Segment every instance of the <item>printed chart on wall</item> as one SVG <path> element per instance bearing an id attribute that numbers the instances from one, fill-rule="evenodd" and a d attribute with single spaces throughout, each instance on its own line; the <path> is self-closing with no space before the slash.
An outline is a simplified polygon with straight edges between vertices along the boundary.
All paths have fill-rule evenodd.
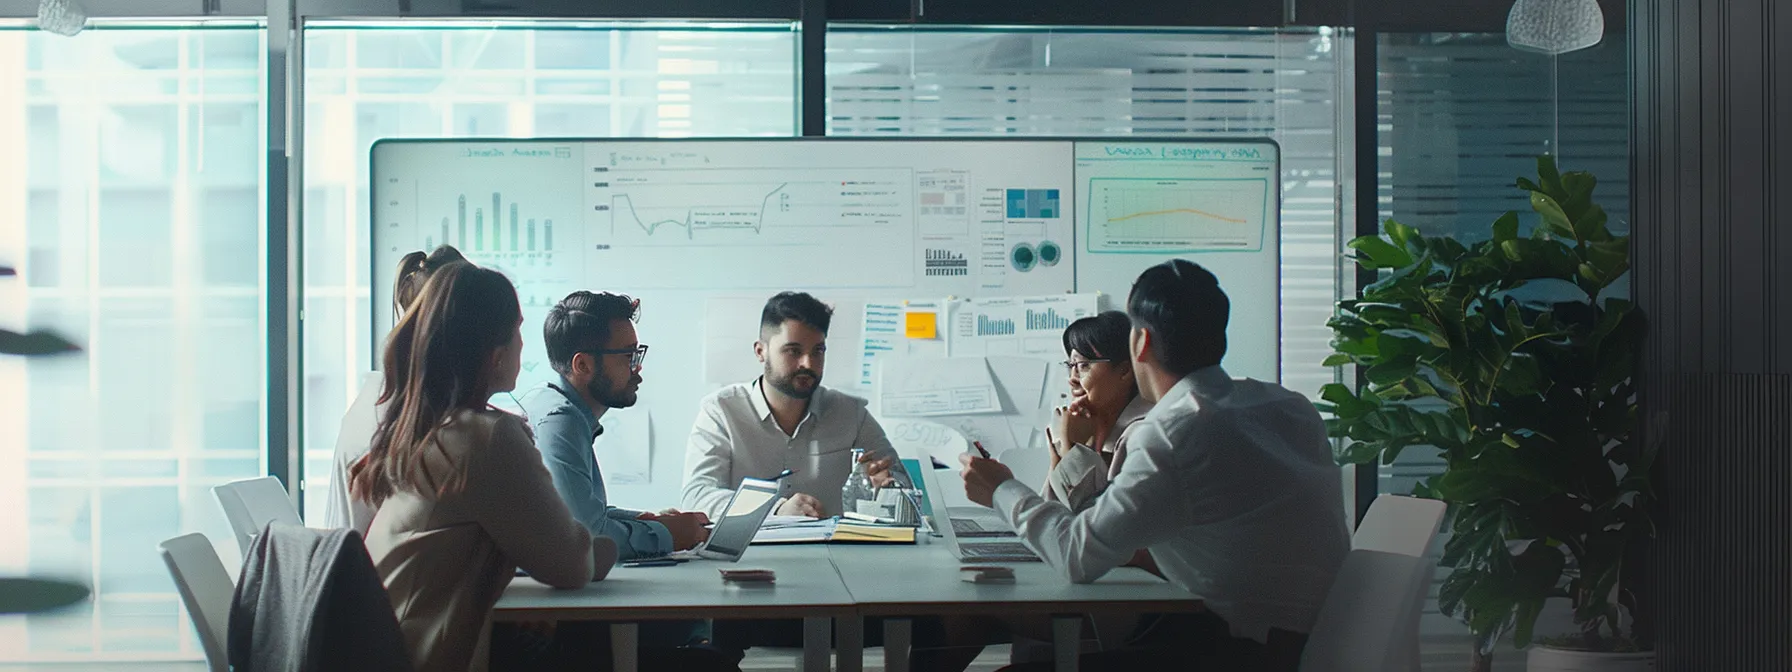
<path id="1" fill-rule="evenodd" d="M 1077 274 L 1079 292 L 1099 291 L 1125 298 L 1136 276 L 1147 267 L 1172 258 L 1184 258 L 1204 266 L 1216 275 L 1231 298 L 1230 348 L 1224 364 L 1230 374 L 1268 380 L 1279 380 L 1279 151 L 1272 141 L 1238 142 L 1076 142 L 1076 201 L 1080 210 Z"/>

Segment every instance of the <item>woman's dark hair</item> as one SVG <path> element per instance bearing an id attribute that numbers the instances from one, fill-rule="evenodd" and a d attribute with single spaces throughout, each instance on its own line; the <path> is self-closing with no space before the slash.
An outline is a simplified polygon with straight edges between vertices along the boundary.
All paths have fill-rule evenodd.
<path id="1" fill-rule="evenodd" d="M 350 490 L 354 497 L 378 506 L 401 487 L 448 492 L 460 488 L 465 474 L 429 474 L 424 456 L 435 444 L 436 433 L 461 409 L 486 409 L 492 372 L 488 365 L 494 352 L 511 342 L 522 316 L 514 285 L 500 273 L 463 261 L 448 264 L 432 272 L 387 339 L 383 357 L 384 377 L 380 403 L 386 405 L 366 456 L 350 470 Z"/>
<path id="2" fill-rule="evenodd" d="M 1119 363 L 1130 363 L 1130 341 L 1131 321 L 1125 313 L 1120 311 L 1104 311 L 1094 316 L 1081 318 L 1071 323 L 1062 336 L 1066 356 L 1074 352 L 1092 360 L 1104 359 Z"/>
<path id="3" fill-rule="evenodd" d="M 448 245 L 441 245 L 427 255 L 421 251 L 413 251 L 401 258 L 396 270 L 392 296 L 394 317 L 400 316 L 413 303 L 425 282 L 432 273 L 451 263 L 468 261 L 457 249 Z"/>

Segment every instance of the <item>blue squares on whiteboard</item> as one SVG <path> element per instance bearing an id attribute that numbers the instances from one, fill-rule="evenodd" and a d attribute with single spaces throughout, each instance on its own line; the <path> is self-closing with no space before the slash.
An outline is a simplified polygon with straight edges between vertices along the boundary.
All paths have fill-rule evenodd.
<path id="1" fill-rule="evenodd" d="M 1055 219 L 1060 217 L 1060 189 L 1006 189 L 1006 201 L 1007 219 Z"/>

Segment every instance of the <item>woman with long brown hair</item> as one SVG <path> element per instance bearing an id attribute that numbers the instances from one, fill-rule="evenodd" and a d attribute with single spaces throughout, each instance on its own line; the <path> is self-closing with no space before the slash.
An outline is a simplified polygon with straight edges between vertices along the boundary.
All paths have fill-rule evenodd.
<path id="1" fill-rule="evenodd" d="M 332 475 L 325 517 L 325 526 L 332 528 L 350 528 L 365 535 L 375 510 L 366 502 L 352 497 L 349 491 L 349 470 L 369 452 L 369 444 L 382 408 L 377 403 L 382 392 L 383 381 L 378 371 L 366 376 L 360 390 L 343 415 L 334 450 Z M 397 266 L 392 296 L 392 315 L 395 321 L 414 300 L 431 274 L 451 263 L 467 261 L 453 246 L 443 245 L 428 253 L 414 251 L 405 255 Z"/>
<path id="2" fill-rule="evenodd" d="M 560 588 L 578 588 L 604 576 L 615 562 L 616 547 L 608 537 L 593 538 L 560 501 L 523 420 L 488 406 L 490 396 L 513 389 L 520 368 L 521 312 L 514 287 L 502 274 L 459 261 L 435 270 L 388 338 L 384 355 L 383 411 L 368 454 L 351 470 L 351 493 L 377 507 L 366 544 L 386 587 L 417 670 L 486 670 L 489 644 L 485 634 L 492 607 L 519 567 L 541 582 Z"/>

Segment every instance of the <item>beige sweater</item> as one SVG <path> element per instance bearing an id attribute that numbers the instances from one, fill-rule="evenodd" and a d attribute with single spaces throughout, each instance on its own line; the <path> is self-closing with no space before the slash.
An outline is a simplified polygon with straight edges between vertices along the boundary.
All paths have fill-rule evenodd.
<path id="1" fill-rule="evenodd" d="M 439 449 L 426 457 L 431 474 L 467 473 L 464 490 L 444 496 L 402 488 L 382 504 L 370 526 L 366 545 L 383 581 L 417 670 L 486 670 L 489 656 L 488 623 L 493 606 L 520 567 L 539 581 L 558 588 L 576 589 L 604 576 L 615 561 L 615 545 L 608 537 L 593 538 L 585 527 L 574 520 L 558 496 L 522 420 L 498 411 L 459 411 L 438 434 Z"/>

